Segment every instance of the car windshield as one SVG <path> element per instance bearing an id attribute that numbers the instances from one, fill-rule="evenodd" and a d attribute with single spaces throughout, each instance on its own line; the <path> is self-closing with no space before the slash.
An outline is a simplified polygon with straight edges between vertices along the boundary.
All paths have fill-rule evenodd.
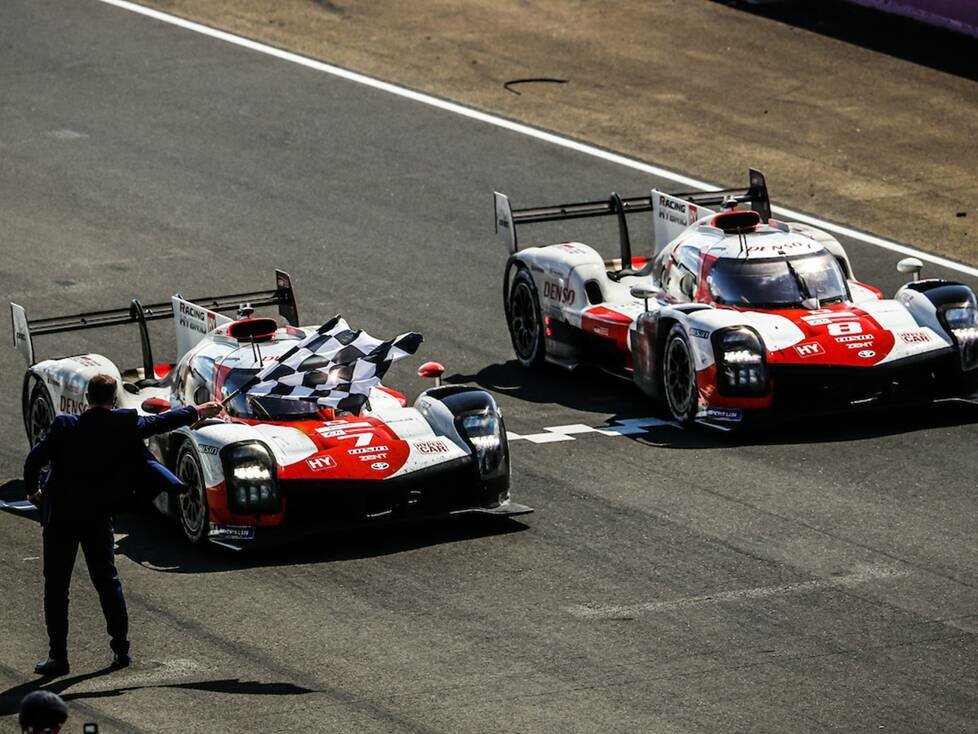
<path id="1" fill-rule="evenodd" d="M 849 295 L 844 275 L 838 261 L 828 253 L 821 254 L 765 259 L 720 258 L 714 263 L 707 280 L 712 296 L 717 303 L 723 305 L 774 308 L 799 307 L 804 299 L 816 299 L 822 305 L 845 301 Z"/>
<path id="2" fill-rule="evenodd" d="M 308 401 L 292 400 L 266 396 L 256 397 L 246 393 L 235 396 L 228 404 L 227 409 L 229 414 L 240 417 L 264 420 L 296 420 L 317 418 L 321 409 L 316 403 Z M 229 394 L 240 387 L 258 372 L 254 369 L 231 369 L 223 385 L 224 394 Z"/>

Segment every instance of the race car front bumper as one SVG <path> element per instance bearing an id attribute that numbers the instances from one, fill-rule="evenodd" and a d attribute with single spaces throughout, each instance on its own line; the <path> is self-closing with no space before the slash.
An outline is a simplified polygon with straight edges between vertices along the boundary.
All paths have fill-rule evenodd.
<path id="1" fill-rule="evenodd" d="M 836 366 L 770 365 L 769 370 L 771 390 L 769 407 L 757 409 L 755 400 L 744 400 L 742 406 L 728 397 L 720 405 L 705 404 L 698 418 L 700 423 L 728 430 L 744 426 L 777 422 L 794 417 L 838 414 L 867 408 L 923 404 L 942 399 L 971 396 L 978 381 L 978 374 L 962 373 L 956 353 L 949 350 L 934 354 L 922 355 L 872 367 L 862 368 Z"/>
<path id="2" fill-rule="evenodd" d="M 461 515 L 479 515 L 499 517 L 513 517 L 533 512 L 532 508 L 510 501 L 507 489 L 503 492 L 482 482 L 471 460 L 466 458 L 392 479 L 380 480 L 288 480 L 280 482 L 284 509 L 284 522 L 273 527 L 233 526 L 216 526 L 208 538 L 212 543 L 237 550 L 252 546 L 280 542 L 325 531 L 401 523 Z"/>

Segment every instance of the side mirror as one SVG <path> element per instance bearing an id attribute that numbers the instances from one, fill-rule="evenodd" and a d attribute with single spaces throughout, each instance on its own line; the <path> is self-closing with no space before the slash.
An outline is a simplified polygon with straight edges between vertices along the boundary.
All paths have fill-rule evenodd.
<path id="1" fill-rule="evenodd" d="M 642 299 L 644 302 L 644 307 L 647 312 L 649 299 L 655 297 L 657 290 L 651 286 L 643 285 L 638 285 L 630 287 L 630 295 L 635 298 Z"/>
<path id="2" fill-rule="evenodd" d="M 170 402 L 164 399 L 157 397 L 152 397 L 143 401 L 141 407 L 144 412 L 151 414 L 158 414 L 170 410 Z"/>
<path id="3" fill-rule="evenodd" d="M 921 260 L 915 257 L 908 257 L 900 260 L 897 264 L 897 271 L 903 274 L 912 274 L 914 282 L 915 281 L 919 280 L 923 264 Z"/>
<path id="4" fill-rule="evenodd" d="M 680 280 L 680 290 L 687 298 L 691 299 L 694 297 L 695 283 L 694 277 L 691 274 L 685 273 Z"/>
<path id="5" fill-rule="evenodd" d="M 417 373 L 420 377 L 425 378 L 433 379 L 436 387 L 441 386 L 441 378 L 445 370 L 444 366 L 436 362 L 426 362 L 419 367 Z"/>

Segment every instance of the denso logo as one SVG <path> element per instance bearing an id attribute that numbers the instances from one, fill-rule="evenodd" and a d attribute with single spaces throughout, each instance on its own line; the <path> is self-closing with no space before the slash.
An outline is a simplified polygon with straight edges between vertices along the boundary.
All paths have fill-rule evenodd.
<path id="1" fill-rule="evenodd" d="M 384 445 L 378 446 L 371 446 L 359 448 L 349 449 L 348 452 L 351 455 L 357 455 L 371 453 L 381 452 L 389 450 L 388 446 Z"/>
<path id="2" fill-rule="evenodd" d="M 327 455 L 328 456 L 317 457 L 311 458 L 306 460 L 307 465 L 311 471 L 322 471 L 334 467 L 338 464 L 332 457 Z"/>
<path id="3" fill-rule="evenodd" d="M 841 343 L 853 342 L 870 341 L 875 337 L 871 334 L 863 334 L 861 335 L 840 336 L 835 338 L 835 341 Z"/>
<path id="4" fill-rule="evenodd" d="M 809 343 L 795 346 L 796 351 L 801 358 L 806 358 L 826 353 L 824 349 L 818 342 L 811 342 Z"/>

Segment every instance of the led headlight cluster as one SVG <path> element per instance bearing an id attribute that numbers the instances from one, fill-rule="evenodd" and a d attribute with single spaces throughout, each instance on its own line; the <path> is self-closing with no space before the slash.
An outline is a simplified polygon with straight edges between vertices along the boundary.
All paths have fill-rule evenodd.
<path id="1" fill-rule="evenodd" d="M 221 452 L 225 475 L 229 510 L 237 514 L 268 514 L 280 511 L 281 501 L 276 476 L 275 461 L 269 449 L 261 442 L 249 442 L 230 445 Z"/>
<path id="2" fill-rule="evenodd" d="M 503 464 L 504 452 L 502 437 L 502 425 L 498 415 L 493 412 L 485 412 L 465 414 L 457 419 L 463 435 L 470 443 L 477 457 L 480 475 L 485 478 L 497 473 Z"/>
<path id="3" fill-rule="evenodd" d="M 729 395 L 762 395 L 768 392 L 768 377 L 764 346 L 756 332 L 746 327 L 733 327 L 719 331 L 714 335 L 713 344 L 717 367 L 717 378 L 721 393 Z"/>
<path id="4" fill-rule="evenodd" d="M 978 365 L 978 312 L 974 303 L 970 302 L 943 306 L 940 310 L 941 319 L 956 343 L 960 356 L 962 369 L 967 370 L 975 369 Z"/>

